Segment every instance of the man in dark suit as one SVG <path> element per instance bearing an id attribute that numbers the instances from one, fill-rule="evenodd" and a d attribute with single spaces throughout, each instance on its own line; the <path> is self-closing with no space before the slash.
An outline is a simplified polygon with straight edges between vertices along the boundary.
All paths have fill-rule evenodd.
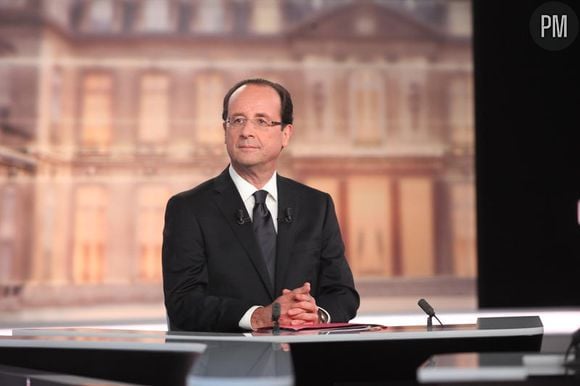
<path id="1" fill-rule="evenodd" d="M 279 303 L 280 323 L 296 325 L 329 321 L 347 321 L 354 317 L 359 305 L 359 296 L 354 287 L 352 274 L 344 255 L 344 246 L 332 200 L 329 195 L 289 179 L 279 176 L 276 172 L 277 159 L 292 135 L 293 107 L 290 95 L 281 85 L 262 79 L 248 79 L 233 86 L 224 98 L 223 111 L 225 141 L 231 164 L 220 175 L 170 199 L 166 209 L 163 245 L 163 271 L 165 303 L 171 329 L 190 331 L 234 331 L 255 329 L 272 326 L 273 303 Z"/>

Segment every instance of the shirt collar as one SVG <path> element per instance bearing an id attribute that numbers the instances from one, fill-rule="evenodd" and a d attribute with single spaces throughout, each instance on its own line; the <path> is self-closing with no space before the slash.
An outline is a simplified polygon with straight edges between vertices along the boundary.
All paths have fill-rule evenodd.
<path id="1" fill-rule="evenodd" d="M 259 190 L 263 190 L 267 191 L 270 196 L 277 202 L 277 172 L 275 171 L 271 177 L 265 185 L 260 189 L 258 189 L 242 177 L 237 173 L 230 163 L 229 169 L 229 173 L 243 201 L 246 202 L 248 198 L 252 196 L 255 191 Z"/>

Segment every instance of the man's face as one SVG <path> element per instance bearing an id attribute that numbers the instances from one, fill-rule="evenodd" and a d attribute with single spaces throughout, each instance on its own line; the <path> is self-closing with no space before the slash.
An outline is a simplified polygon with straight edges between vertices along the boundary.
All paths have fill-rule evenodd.
<path id="1" fill-rule="evenodd" d="M 281 121 L 281 101 L 279 95 L 273 88 L 263 85 L 247 84 L 236 90 L 230 97 L 228 109 L 229 119 L 242 117 L 248 119 L 244 127 L 236 128 L 224 123 L 226 147 L 233 166 L 240 168 L 252 168 L 257 171 L 275 171 L 277 159 L 283 147 L 287 147 L 292 131 L 292 126 L 288 125 L 282 130 L 280 125 L 268 127 L 259 127 L 249 120 L 261 118 L 271 121 Z"/>

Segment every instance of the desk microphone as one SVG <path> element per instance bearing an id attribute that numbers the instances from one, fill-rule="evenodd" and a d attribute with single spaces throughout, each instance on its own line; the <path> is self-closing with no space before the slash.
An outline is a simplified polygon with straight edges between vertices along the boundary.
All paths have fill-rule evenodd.
<path id="1" fill-rule="evenodd" d="M 573 368 L 577 370 L 580 369 L 580 328 L 573 333 L 571 341 L 566 351 L 564 359 L 564 364 L 569 368 Z M 573 351 L 576 354 L 572 357 L 571 355 Z"/>
<path id="2" fill-rule="evenodd" d="M 273 335 L 278 335 L 280 331 L 279 320 L 281 312 L 280 305 L 277 301 L 273 304 L 272 311 L 273 331 Z"/>
<path id="3" fill-rule="evenodd" d="M 292 208 L 289 207 L 284 209 L 284 217 L 282 218 L 278 218 L 278 221 L 280 222 L 289 223 L 293 223 Z"/>
<path id="4" fill-rule="evenodd" d="M 432 327 L 432 318 L 435 317 L 435 319 L 439 322 L 442 327 L 443 325 L 439 319 L 435 314 L 435 312 L 433 308 L 425 299 L 421 298 L 417 303 L 422 310 L 428 315 L 427 323 L 427 327 L 430 328 Z"/>
<path id="5" fill-rule="evenodd" d="M 243 209 L 238 209 L 237 213 L 235 214 L 236 218 L 236 221 L 238 225 L 242 225 L 246 223 L 250 223 L 251 221 L 251 219 L 249 217 L 245 216 L 245 213 Z"/>
<path id="6" fill-rule="evenodd" d="M 580 345 L 580 328 L 574 332 L 572 336 L 572 339 L 571 344 L 575 346 L 576 346 Z"/>

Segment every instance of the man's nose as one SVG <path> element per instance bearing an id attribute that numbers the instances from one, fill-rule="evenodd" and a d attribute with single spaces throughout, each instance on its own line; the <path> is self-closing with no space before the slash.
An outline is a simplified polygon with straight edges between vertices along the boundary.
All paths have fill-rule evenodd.
<path id="1" fill-rule="evenodd" d="M 244 126 L 240 129 L 240 136 L 245 137 L 243 138 L 249 137 L 253 137 L 255 129 L 253 124 L 249 121 L 246 121 Z"/>

